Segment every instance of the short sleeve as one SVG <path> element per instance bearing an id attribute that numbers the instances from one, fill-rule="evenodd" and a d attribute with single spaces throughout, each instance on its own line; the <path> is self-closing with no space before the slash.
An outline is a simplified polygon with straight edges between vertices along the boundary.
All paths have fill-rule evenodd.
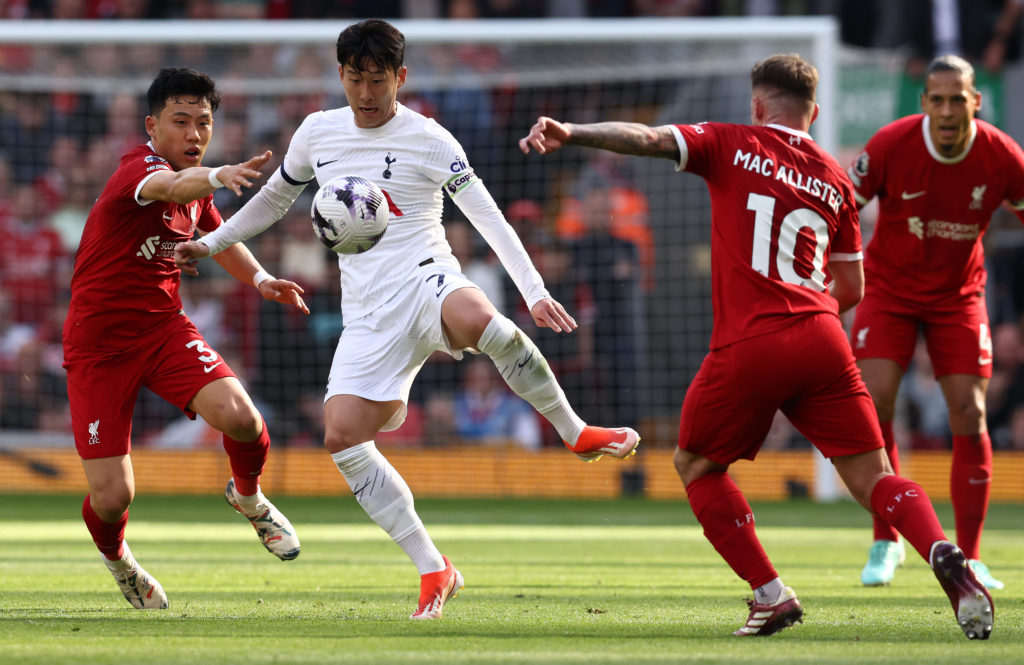
<path id="1" fill-rule="evenodd" d="M 886 143 L 881 133 L 874 135 L 848 168 L 847 173 L 853 185 L 855 200 L 859 206 L 865 205 L 873 199 L 881 188 L 883 180 L 885 168 Z"/>

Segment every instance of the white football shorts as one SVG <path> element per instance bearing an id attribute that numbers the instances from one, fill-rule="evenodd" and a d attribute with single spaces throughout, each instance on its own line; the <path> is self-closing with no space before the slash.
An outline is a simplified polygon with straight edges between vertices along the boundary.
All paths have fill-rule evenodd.
<path id="1" fill-rule="evenodd" d="M 381 430 L 391 431 L 401 426 L 407 415 L 407 403 L 412 383 L 426 360 L 434 351 L 443 350 L 457 359 L 462 359 L 463 349 L 450 348 L 442 327 L 441 306 L 445 298 L 458 289 L 477 286 L 452 265 L 442 260 L 418 266 L 390 300 L 371 313 L 344 326 L 332 363 L 324 402 L 336 395 L 350 394 L 374 401 L 402 400 L 403 405 Z"/>

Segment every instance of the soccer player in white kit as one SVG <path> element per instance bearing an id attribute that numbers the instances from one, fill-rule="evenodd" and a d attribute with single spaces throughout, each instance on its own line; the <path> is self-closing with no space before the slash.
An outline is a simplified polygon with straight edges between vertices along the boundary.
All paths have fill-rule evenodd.
<path id="1" fill-rule="evenodd" d="M 607 454 L 622 459 L 634 453 L 640 436 L 631 428 L 608 429 L 585 424 L 571 408 L 547 363 L 531 340 L 492 305 L 483 293 L 462 272 L 446 241 L 441 221 L 444 190 L 491 245 L 527 302 L 535 323 L 560 332 L 571 332 L 577 325 L 561 304 L 551 298 L 520 241 L 469 164 L 457 139 L 435 122 L 397 102 L 397 92 L 406 80 L 404 35 L 386 21 L 371 19 L 347 27 L 336 42 L 340 76 L 349 107 L 310 114 L 295 132 L 280 169 L 255 196 L 219 230 L 176 247 L 175 260 L 184 272 L 196 274 L 195 261 L 260 233 L 282 217 L 307 184 L 316 179 L 320 184 L 349 173 L 374 181 L 388 197 L 391 222 L 381 241 L 370 252 L 339 256 L 344 328 L 333 360 L 324 405 L 325 445 L 362 507 L 410 557 L 421 575 L 421 591 L 414 619 L 440 618 L 445 603 L 463 587 L 463 576 L 435 546 L 414 509 L 414 500 L 406 483 L 374 445 L 376 433 L 396 429 L 405 419 L 410 385 L 430 353 L 441 349 L 460 359 L 464 349 L 488 354 L 510 387 L 552 423 L 569 449 L 588 462 Z"/>

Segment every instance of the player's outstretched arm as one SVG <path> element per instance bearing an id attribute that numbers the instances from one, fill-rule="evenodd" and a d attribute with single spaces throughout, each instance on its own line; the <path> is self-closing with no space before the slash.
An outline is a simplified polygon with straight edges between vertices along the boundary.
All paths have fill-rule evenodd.
<path id="1" fill-rule="evenodd" d="M 207 196 L 220 187 L 227 187 L 240 197 L 242 193 L 242 187 L 251 188 L 254 180 L 263 177 L 259 170 L 265 165 L 272 155 L 269 150 L 242 163 L 211 168 L 199 166 L 187 168 L 180 171 L 159 171 L 145 183 L 140 193 L 141 197 L 149 200 L 174 202 L 183 204 L 191 202 Z"/>
<path id="2" fill-rule="evenodd" d="M 571 332 L 579 326 L 573 317 L 569 315 L 562 305 L 552 298 L 543 298 L 533 305 L 531 309 L 531 315 L 537 326 L 550 328 L 556 332 Z"/>
<path id="3" fill-rule="evenodd" d="M 657 157 L 678 160 L 679 156 L 678 144 L 670 126 L 651 127 L 638 123 L 610 122 L 583 124 L 562 123 L 541 115 L 533 126 L 528 135 L 519 141 L 520 150 L 528 154 L 531 148 L 542 154 L 553 153 L 565 145 L 573 145 L 596 148 L 629 155 Z"/>
<path id="4" fill-rule="evenodd" d="M 253 181 L 262 177 L 260 170 L 272 156 L 272 152 L 268 150 L 262 154 L 254 156 L 245 162 L 233 165 L 225 165 L 217 168 L 215 177 L 226 187 L 232 190 L 239 198 L 242 194 L 242 187 L 249 188 L 253 187 Z"/>

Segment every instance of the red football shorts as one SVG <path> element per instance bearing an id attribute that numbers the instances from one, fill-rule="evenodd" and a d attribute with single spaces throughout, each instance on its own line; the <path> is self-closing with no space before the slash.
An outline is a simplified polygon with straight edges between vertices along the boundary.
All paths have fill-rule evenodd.
<path id="1" fill-rule="evenodd" d="M 884 445 L 872 401 L 861 378 L 839 320 L 830 314 L 794 318 L 794 323 L 783 330 L 741 341 L 709 353 L 688 390 L 683 403 L 680 426 L 679 447 L 722 464 L 730 464 L 739 459 L 754 459 L 764 441 L 777 411 L 781 410 L 795 427 L 827 457 L 855 454 L 880 448 Z"/>
<path id="2" fill-rule="evenodd" d="M 857 307 L 851 333 L 851 344 L 857 360 L 876 358 L 890 359 L 906 371 L 913 355 L 919 330 L 923 331 L 925 342 L 936 378 L 952 374 L 963 374 L 990 378 L 992 374 L 992 343 L 986 306 L 982 295 L 973 296 L 964 300 L 962 306 L 955 309 L 917 307 L 875 295 L 868 295 Z"/>
<path id="3" fill-rule="evenodd" d="M 131 347 L 119 352 L 93 356 L 75 352 L 75 359 L 65 363 L 72 428 L 77 450 L 83 459 L 102 458 L 130 453 L 131 420 L 139 390 L 143 386 L 193 417 L 186 407 L 200 389 L 214 380 L 235 375 L 223 359 L 209 346 L 189 319 L 181 314 L 153 334 L 137 339 Z"/>

